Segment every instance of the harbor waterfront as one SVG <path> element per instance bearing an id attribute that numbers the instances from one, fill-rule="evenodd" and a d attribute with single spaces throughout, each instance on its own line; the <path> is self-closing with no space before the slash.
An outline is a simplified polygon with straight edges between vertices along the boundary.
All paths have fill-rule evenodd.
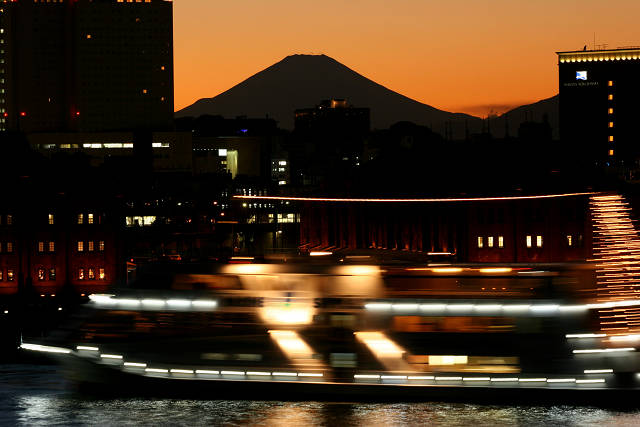
<path id="1" fill-rule="evenodd" d="M 404 425 L 429 424 L 468 425 L 472 423 L 480 425 L 631 425 L 637 422 L 640 411 L 577 406 L 524 406 L 482 405 L 459 403 L 371 403 L 303 401 L 299 402 L 187 399 L 119 398 L 105 399 L 82 395 L 58 373 L 55 367 L 39 365 L 6 365 L 0 365 L 0 425 L 125 425 L 130 423 L 188 425 L 258 424 L 267 425 Z"/>
<path id="2" fill-rule="evenodd" d="M 553 405 L 547 406 L 512 405 L 506 406 L 499 403 L 488 405 L 432 402 L 416 403 L 329 402 L 305 401 L 233 400 L 126 398 L 99 398 L 81 394 L 51 365 L 21 365 L 3 364 L 0 368 L 0 425 L 125 425 L 133 423 L 153 425 L 226 425 L 247 424 L 270 425 L 425 425 L 514 425 L 632 425 L 637 423 L 640 411 L 590 406 Z"/>

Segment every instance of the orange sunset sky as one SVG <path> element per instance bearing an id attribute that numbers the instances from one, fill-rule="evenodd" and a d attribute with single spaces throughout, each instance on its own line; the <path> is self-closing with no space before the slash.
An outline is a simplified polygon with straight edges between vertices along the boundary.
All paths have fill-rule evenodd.
<path id="1" fill-rule="evenodd" d="M 591 49 L 595 33 L 596 45 L 607 44 L 609 48 L 640 44 L 640 0 L 325 0 L 321 1 L 301 0 L 174 0 L 175 109 L 181 109 L 200 98 L 215 96 L 288 55 L 296 53 L 324 53 L 369 78 L 399 93 L 441 109 L 484 116 L 491 111 L 501 113 L 515 106 L 549 97 L 557 93 L 557 63 L 555 51 L 580 50 L 586 43 Z"/>

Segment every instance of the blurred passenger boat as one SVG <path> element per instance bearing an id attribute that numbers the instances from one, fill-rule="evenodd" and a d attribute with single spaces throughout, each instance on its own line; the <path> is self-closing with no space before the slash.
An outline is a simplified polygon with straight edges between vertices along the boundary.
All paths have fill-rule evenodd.
<path id="1" fill-rule="evenodd" d="M 22 349 L 49 354 L 62 361 L 70 378 L 95 391 L 132 392 L 270 399 L 285 397 L 293 398 L 422 400 L 433 399 L 556 401 L 562 398 L 593 403 L 626 399 L 640 387 L 637 345 L 640 335 L 606 327 L 617 314 L 640 308 L 640 299 L 603 300 L 597 296 L 596 273 L 592 264 L 550 265 L 374 265 L 364 256 L 341 258 L 337 264 L 231 264 L 199 274 L 161 270 L 140 277 L 136 286 L 109 294 L 97 294 L 65 327 L 43 341 L 23 342 Z"/>

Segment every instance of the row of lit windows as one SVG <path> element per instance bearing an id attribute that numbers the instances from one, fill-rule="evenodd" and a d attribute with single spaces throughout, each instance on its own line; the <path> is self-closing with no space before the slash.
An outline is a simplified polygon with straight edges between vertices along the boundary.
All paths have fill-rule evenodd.
<path id="1" fill-rule="evenodd" d="M 88 213 L 85 218 L 85 216 L 82 212 L 77 215 L 77 224 L 94 224 L 95 218 L 97 217 L 99 224 L 100 220 L 99 222 L 100 217 L 99 216 L 94 216 L 94 214 L 92 213 Z"/>
<path id="2" fill-rule="evenodd" d="M 614 148 L 609 148 L 608 153 L 609 156 L 614 156 L 615 152 Z M 614 127 L 614 123 L 611 119 L 608 123 L 608 126 L 610 129 Z M 608 114 L 611 115 L 614 113 L 614 109 L 610 106 L 608 109 Z M 614 137 L 613 135 L 609 135 L 608 140 L 609 142 L 613 143 L 614 141 Z M 613 94 L 609 93 L 608 95 L 608 99 L 609 101 L 613 101 Z M 613 86 L 613 81 L 609 81 L 607 86 Z"/>
<path id="3" fill-rule="evenodd" d="M 0 225 L 4 224 L 7 225 L 12 225 L 13 223 L 13 215 L 9 214 L 7 215 L 0 215 Z M 3 220 L 4 218 L 4 222 Z"/>
<path id="4" fill-rule="evenodd" d="M 106 280 L 105 270 L 102 266 L 96 270 L 94 267 L 82 268 L 78 268 L 77 273 L 77 280 Z"/>
<path id="5" fill-rule="evenodd" d="M 39 267 L 37 271 L 37 277 L 36 277 L 38 281 L 46 281 L 47 279 L 47 272 L 48 274 L 48 280 L 53 281 L 57 280 L 56 279 L 56 271 L 55 267 L 49 268 L 48 270 L 42 267 Z"/>
<path id="6" fill-rule="evenodd" d="M 487 236 L 486 239 L 486 247 L 491 248 L 493 248 L 495 243 L 494 238 L 493 236 Z M 478 248 L 482 248 L 485 247 L 485 240 L 484 236 L 478 236 L 477 241 Z M 502 236 L 498 236 L 497 239 L 497 247 L 499 248 L 503 248 L 504 246 L 504 237 Z"/>
<path id="7" fill-rule="evenodd" d="M 477 248 L 484 248 L 486 243 L 486 248 L 492 248 L 496 246 L 496 244 L 498 248 L 504 248 L 504 236 L 497 236 L 497 240 L 492 236 L 486 236 L 486 241 L 484 236 L 477 236 Z M 541 248 L 543 244 L 543 239 L 542 235 L 535 235 L 535 247 Z M 525 237 L 525 241 L 527 248 L 533 247 L 534 240 L 532 235 L 528 235 Z"/>
<path id="8" fill-rule="evenodd" d="M 543 245 L 543 237 L 540 235 L 535 236 L 536 240 L 535 239 L 536 247 L 541 248 Z M 531 235 L 527 235 L 525 241 L 526 239 L 526 247 L 529 248 L 533 247 L 533 239 Z"/>
<path id="9" fill-rule="evenodd" d="M 80 252 L 92 252 L 95 250 L 95 246 L 94 241 L 87 241 L 85 247 L 85 242 L 83 241 L 77 241 L 77 251 Z M 103 240 L 99 240 L 101 241 L 98 241 L 98 251 L 100 252 L 104 252 L 105 247 L 105 243 Z"/>
<path id="10" fill-rule="evenodd" d="M 493 248 L 496 243 L 498 248 L 504 248 L 504 240 L 503 236 L 498 236 L 496 241 L 493 236 L 487 236 L 485 240 L 485 236 L 477 236 L 477 244 L 478 248 L 485 248 L 485 241 L 486 241 L 486 247 Z M 578 234 L 578 235 L 565 235 L 567 246 L 572 247 L 577 246 L 575 245 L 582 246 L 582 235 Z M 533 247 L 534 241 L 534 236 L 530 235 L 526 235 L 525 240 L 526 246 L 529 248 Z M 543 235 L 535 235 L 535 246 L 539 248 L 543 246 Z"/>
<path id="11" fill-rule="evenodd" d="M 12 242 L 0 242 L 0 253 L 4 252 L 3 251 L 7 253 L 13 253 L 14 251 L 14 243 Z"/>
<path id="12" fill-rule="evenodd" d="M 14 269 L 7 269 L 6 272 L 6 278 L 5 280 L 4 272 L 1 268 L 0 270 L 0 281 L 5 281 L 3 280 L 10 281 L 14 281 L 15 279 Z"/>
<path id="13" fill-rule="evenodd" d="M 300 222 L 299 217 L 300 216 L 293 213 L 287 213 L 283 214 L 279 213 L 277 215 L 277 222 L 280 223 L 289 223 Z M 269 222 L 272 223 L 274 218 L 274 216 L 272 213 L 268 214 Z"/>
<path id="14" fill-rule="evenodd" d="M 45 241 L 39 241 L 38 244 L 38 252 L 42 253 L 46 250 L 48 250 L 48 252 L 55 252 L 55 242 L 53 241 L 43 242 Z"/>

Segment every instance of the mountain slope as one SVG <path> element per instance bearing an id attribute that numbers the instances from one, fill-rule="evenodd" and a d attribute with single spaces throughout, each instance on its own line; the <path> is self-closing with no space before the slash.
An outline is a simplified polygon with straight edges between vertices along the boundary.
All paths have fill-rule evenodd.
<path id="1" fill-rule="evenodd" d="M 507 112 L 495 119 L 491 120 L 492 134 L 497 137 L 502 137 L 505 132 L 505 123 L 508 123 L 509 133 L 510 136 L 517 136 L 519 124 L 525 121 L 543 122 L 545 115 L 551 127 L 554 139 L 559 138 L 559 96 L 556 95 L 549 98 L 544 99 L 534 103 L 517 107 Z"/>
<path id="2" fill-rule="evenodd" d="M 197 116 L 204 114 L 217 114 L 229 117 L 244 115 L 251 117 L 262 117 L 266 114 L 278 121 L 281 128 L 293 129 L 294 109 L 313 107 L 323 99 L 343 98 L 356 107 L 369 107 L 371 111 L 371 124 L 373 129 L 387 128 L 393 123 L 404 120 L 431 127 L 434 131 L 444 135 L 446 123 L 450 123 L 454 138 L 464 138 L 466 125 L 472 133 L 481 130 L 481 120 L 476 117 L 459 113 L 449 113 L 411 99 L 388 89 L 359 74 L 326 55 L 291 55 L 224 92 L 212 98 L 203 98 L 176 113 L 176 117 Z"/>

